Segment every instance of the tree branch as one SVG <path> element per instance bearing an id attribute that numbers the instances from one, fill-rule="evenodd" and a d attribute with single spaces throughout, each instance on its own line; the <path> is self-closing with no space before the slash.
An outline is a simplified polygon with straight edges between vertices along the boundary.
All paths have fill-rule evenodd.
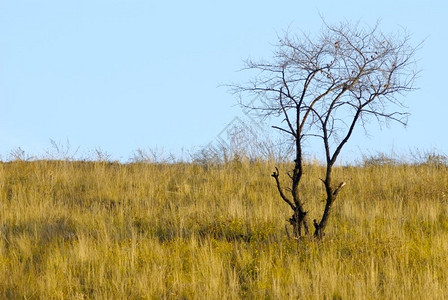
<path id="1" fill-rule="evenodd" d="M 290 206 L 293 211 L 296 211 L 296 207 L 295 206 L 284 194 L 279 181 L 279 171 L 277 167 L 275 167 L 276 171 L 273 172 L 271 176 L 275 179 L 277 186 L 277 188 L 282 199 Z"/>

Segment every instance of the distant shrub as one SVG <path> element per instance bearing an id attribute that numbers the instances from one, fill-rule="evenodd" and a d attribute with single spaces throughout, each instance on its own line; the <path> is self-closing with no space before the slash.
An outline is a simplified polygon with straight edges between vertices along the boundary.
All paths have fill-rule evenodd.
<path id="1" fill-rule="evenodd" d="M 397 165 L 400 161 L 390 155 L 387 155 L 383 153 L 377 153 L 379 154 L 367 156 L 363 155 L 362 161 L 362 165 L 366 167 L 381 166 L 390 166 Z"/>

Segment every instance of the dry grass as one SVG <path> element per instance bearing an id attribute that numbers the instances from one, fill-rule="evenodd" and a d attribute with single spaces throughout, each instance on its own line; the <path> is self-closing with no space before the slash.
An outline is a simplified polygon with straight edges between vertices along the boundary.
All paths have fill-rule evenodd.
<path id="1" fill-rule="evenodd" d="M 347 187 L 340 193 L 325 239 L 321 241 L 293 241 L 286 238 L 284 227 L 290 214 L 289 207 L 280 200 L 271 177 L 274 165 L 268 162 L 255 163 L 236 162 L 212 166 L 188 164 L 124 164 L 95 162 L 39 161 L 0 163 L 0 298 L 53 299 L 234 299 L 243 298 L 300 299 L 448 299 L 448 172 L 446 167 L 426 165 L 414 166 L 409 165 L 357 167 L 337 167 L 334 180 L 347 180 Z M 319 178 L 323 170 L 317 164 L 307 165 L 307 179 L 302 188 L 312 218 L 317 217 L 323 206 L 324 191 Z"/>

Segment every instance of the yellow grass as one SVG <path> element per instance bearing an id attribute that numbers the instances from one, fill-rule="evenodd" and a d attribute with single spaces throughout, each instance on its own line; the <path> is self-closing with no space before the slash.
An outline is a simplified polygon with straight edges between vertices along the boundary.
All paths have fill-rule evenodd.
<path id="1" fill-rule="evenodd" d="M 413 166 L 409 165 L 335 168 L 335 181 L 343 180 L 348 183 L 337 199 L 325 238 L 321 241 L 297 241 L 287 239 L 284 226 L 291 213 L 288 206 L 279 199 L 272 177 L 273 162 L 233 162 L 218 166 L 204 166 L 189 164 L 125 164 L 97 162 L 38 161 L 34 162 L 18 161 L 0 164 L 0 298 L 25 299 L 228 299 L 251 298 L 282 299 L 448 299 L 448 168 L 428 165 Z M 311 219 L 319 217 L 323 207 L 324 192 L 320 179 L 323 169 L 315 163 L 306 167 L 307 176 L 301 187 Z M 287 166 L 282 166 L 284 182 Z"/>

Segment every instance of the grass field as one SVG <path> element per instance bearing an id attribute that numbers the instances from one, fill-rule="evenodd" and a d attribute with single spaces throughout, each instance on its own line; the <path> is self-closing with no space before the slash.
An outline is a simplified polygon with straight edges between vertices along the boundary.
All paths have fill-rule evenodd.
<path id="1" fill-rule="evenodd" d="M 287 239 L 285 229 L 291 209 L 279 198 L 272 177 L 274 163 L 237 161 L 219 165 L 197 165 L 189 163 L 164 164 L 50 161 L 18 162 L 0 163 L 0 299 L 266 299 L 448 299 L 448 167 L 433 164 L 338 167 L 334 170 L 334 182 L 346 181 L 347 185 L 339 195 L 324 239 L 320 241 Z M 324 170 L 317 164 L 308 164 L 301 189 L 311 220 L 318 217 L 323 208 L 324 191 L 320 179 Z M 288 166 L 282 165 L 283 175 Z"/>

